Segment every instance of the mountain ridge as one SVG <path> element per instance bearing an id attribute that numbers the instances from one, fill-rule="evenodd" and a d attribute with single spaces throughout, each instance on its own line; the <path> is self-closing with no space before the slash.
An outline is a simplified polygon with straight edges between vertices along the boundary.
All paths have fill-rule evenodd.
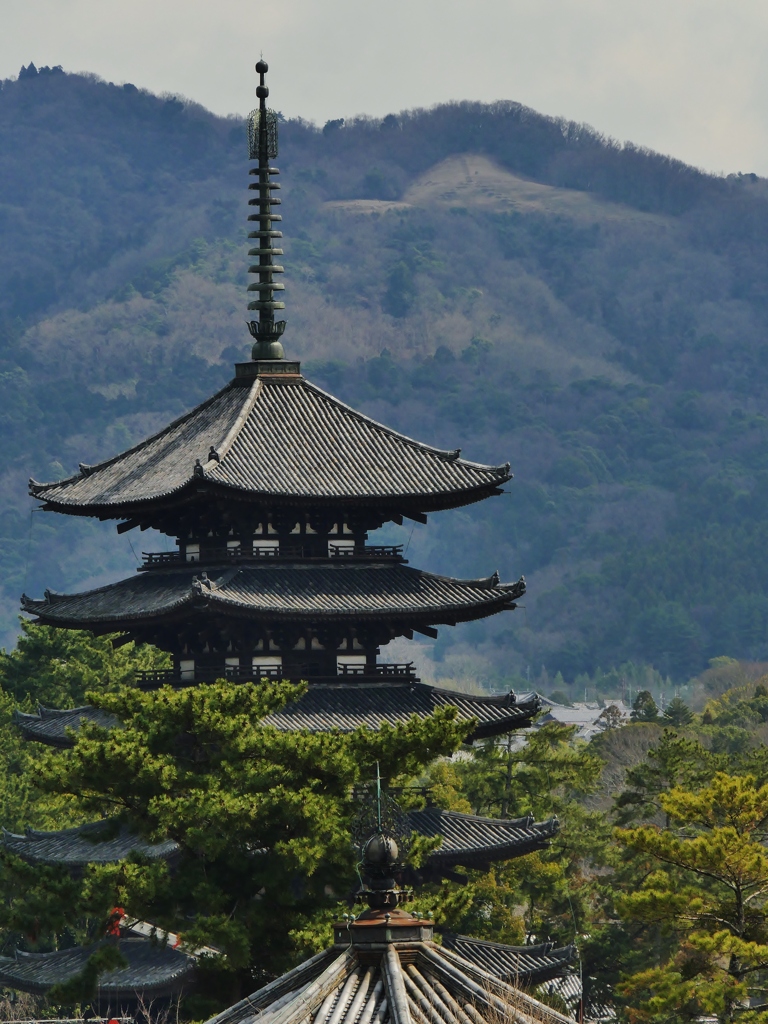
<path id="1" fill-rule="evenodd" d="M 317 129 L 297 120 L 280 125 L 289 355 L 303 359 L 306 374 L 350 404 L 405 433 L 483 462 L 513 461 L 511 495 L 472 510 L 441 514 L 425 529 L 388 528 L 387 542 L 408 542 L 413 565 L 470 579 L 493 571 L 529 580 L 527 607 L 514 615 L 442 632 L 436 645 L 419 647 L 426 675 L 499 687 L 545 669 L 569 679 L 627 661 L 648 662 L 679 682 L 718 655 L 768 657 L 765 436 L 767 427 L 768 223 L 765 181 L 748 176 L 719 178 L 517 105 L 464 103 Z M 0 92 L 0 225 L 5 243 L 0 263 L 0 430 L 6 457 L 2 468 L 0 613 L 9 642 L 20 591 L 72 590 L 114 580 L 135 567 L 139 552 L 131 535 L 117 538 L 108 526 L 31 514 L 26 477 L 53 479 L 126 448 L 216 390 L 248 351 L 245 315 L 247 165 L 243 125 L 180 102 L 79 76 L 54 74 L 3 83 Z M 165 539 L 141 537 L 141 547 L 164 546 Z M 66 240 L 60 264 L 49 257 Z"/>

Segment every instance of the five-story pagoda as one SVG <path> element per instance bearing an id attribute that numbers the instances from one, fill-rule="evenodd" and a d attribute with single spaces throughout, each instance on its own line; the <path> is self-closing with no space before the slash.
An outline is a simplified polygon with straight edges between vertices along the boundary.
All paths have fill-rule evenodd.
<path id="1" fill-rule="evenodd" d="M 118 531 L 153 528 L 177 539 L 175 552 L 147 555 L 136 576 L 73 596 L 47 592 L 41 601 L 22 597 L 22 608 L 47 625 L 121 634 L 124 639 L 150 643 L 172 654 L 173 668 L 137 678 L 137 686 L 192 685 L 224 676 L 237 679 L 283 678 L 310 682 L 306 697 L 273 718 L 282 728 L 347 729 L 428 714 L 439 704 L 454 704 L 462 717 L 478 719 L 477 736 L 496 735 L 528 723 L 538 709 L 537 698 L 471 697 L 420 684 L 411 665 L 380 662 L 381 648 L 396 637 L 437 636 L 436 626 L 469 621 L 513 608 L 525 589 L 524 579 L 507 585 L 497 575 L 464 581 L 410 568 L 399 547 L 367 545 L 368 535 L 386 522 L 425 521 L 429 512 L 460 507 L 499 493 L 510 477 L 509 465 L 483 466 L 406 437 L 355 411 L 303 378 L 298 362 L 285 358 L 282 342 L 285 320 L 276 320 L 282 290 L 277 205 L 277 116 L 267 108 L 266 63 L 259 61 L 259 107 L 249 118 L 251 181 L 249 310 L 259 314 L 247 324 L 254 341 L 251 361 L 236 364 L 236 376 L 217 394 L 149 439 L 97 466 L 81 465 L 79 474 L 56 483 L 30 482 L 30 490 L 46 510 L 118 520 Z M 19 716 L 26 734 L 53 742 L 66 742 L 65 727 L 76 723 L 43 709 L 40 716 Z"/>

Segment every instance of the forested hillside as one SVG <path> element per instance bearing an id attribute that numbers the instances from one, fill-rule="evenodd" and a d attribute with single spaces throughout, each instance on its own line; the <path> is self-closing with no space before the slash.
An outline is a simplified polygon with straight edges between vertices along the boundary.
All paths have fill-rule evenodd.
<path id="1" fill-rule="evenodd" d="M 548 118 L 510 102 L 488 106 L 466 103 L 317 128 L 296 120 L 281 124 L 280 150 L 287 314 L 286 349 L 317 383 L 386 423 L 473 459 L 513 463 L 509 494 L 474 508 L 435 515 L 427 527 L 389 528 L 414 564 L 454 575 L 525 575 L 530 586 L 525 608 L 490 621 L 446 630 L 419 654 L 423 672 L 495 686 L 561 671 L 566 680 L 630 661 L 647 664 L 680 683 L 718 656 L 768 660 L 768 346 L 768 187 L 751 174 L 714 178 L 665 157 L 611 142 L 587 127 Z M 215 117 L 194 104 L 51 69 L 30 69 L 0 88 L 0 432 L 2 451 L 0 608 L 4 635 L 12 643 L 19 595 L 100 583 L 132 571 L 140 554 L 167 541 L 30 511 L 26 478 L 52 479 L 115 453 L 212 392 L 249 351 L 245 314 L 246 154 L 243 123 Z"/>

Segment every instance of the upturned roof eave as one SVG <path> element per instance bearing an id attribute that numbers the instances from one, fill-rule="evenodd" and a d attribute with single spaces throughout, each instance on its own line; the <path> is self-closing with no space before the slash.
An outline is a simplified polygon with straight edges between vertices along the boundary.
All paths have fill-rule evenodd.
<path id="1" fill-rule="evenodd" d="M 217 480 L 208 475 L 202 477 L 191 475 L 181 484 L 173 488 L 141 497 L 111 502 L 83 502 L 45 495 L 43 488 L 56 488 L 59 484 L 39 485 L 39 489 L 29 488 L 30 496 L 44 503 L 43 509 L 65 514 L 112 519 L 140 518 L 150 513 L 154 506 L 170 505 L 170 510 L 181 509 L 196 502 L 202 494 L 247 502 L 253 504 L 274 504 L 299 507 L 311 505 L 353 507 L 384 508 L 407 515 L 409 511 L 424 514 L 455 509 L 474 504 L 499 492 L 499 488 L 512 479 L 511 473 L 493 481 L 483 482 L 472 488 L 448 489 L 419 492 L 372 494 L 266 491 L 257 491 L 231 483 Z"/>
<path id="2" fill-rule="evenodd" d="M 113 615 L 73 616 L 49 614 L 52 607 L 44 602 L 28 602 L 22 611 L 35 617 L 34 622 L 70 629 L 96 629 L 100 632 L 125 632 L 135 625 L 172 623 L 179 620 L 180 615 L 191 608 L 209 617 L 225 614 L 229 617 L 263 623 L 278 622 L 297 624 L 324 623 L 354 623 L 376 621 L 393 621 L 405 628 L 449 626 L 489 617 L 514 608 L 514 601 L 506 595 L 468 605 L 433 608 L 423 612 L 416 610 L 394 606 L 384 609 L 353 609 L 334 612 L 310 609 L 306 610 L 297 609 L 285 610 L 244 605 L 233 601 L 190 595 L 166 608 L 117 616 Z"/>
<path id="3" fill-rule="evenodd" d="M 113 593 L 137 582 L 134 577 L 77 594 L 67 595 L 50 592 L 45 600 L 34 600 L 22 594 L 21 607 L 23 612 L 37 617 L 38 621 L 67 628 L 90 628 L 96 626 L 106 631 L 122 631 L 134 624 L 171 621 L 190 609 L 209 615 L 221 614 L 258 621 L 274 620 L 301 623 L 313 621 L 334 622 L 351 622 L 387 619 L 422 626 L 450 625 L 480 619 L 515 607 L 515 603 L 525 592 L 525 579 L 509 584 L 499 582 L 498 574 L 477 579 L 463 580 L 385 563 L 373 563 L 364 567 L 366 572 L 382 568 L 388 573 L 404 574 L 479 591 L 462 602 L 435 602 L 422 608 L 397 603 L 399 597 L 394 593 L 391 604 L 385 605 L 386 593 L 378 607 L 368 608 L 351 607 L 332 610 L 322 607 L 291 608 L 247 601 L 226 594 L 225 590 L 240 571 L 257 570 L 254 566 L 232 567 L 207 587 L 199 581 L 198 574 L 205 571 L 203 563 L 194 563 L 194 568 L 184 567 L 173 571 L 175 576 L 190 577 L 188 585 L 178 596 L 149 609 L 117 614 L 112 610 L 101 613 L 76 614 L 76 603 Z M 333 573 L 345 574 L 361 570 L 340 564 L 309 568 L 309 572 L 331 569 Z M 284 567 L 277 566 L 259 566 L 258 571 L 285 573 Z M 356 595 L 350 590 L 349 603 L 354 604 Z"/>

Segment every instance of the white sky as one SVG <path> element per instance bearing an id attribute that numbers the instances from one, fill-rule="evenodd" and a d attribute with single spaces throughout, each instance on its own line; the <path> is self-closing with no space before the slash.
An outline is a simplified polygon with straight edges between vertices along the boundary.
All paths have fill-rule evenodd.
<path id="1" fill-rule="evenodd" d="M 546 113 L 588 122 L 606 134 L 643 144 L 711 170 L 768 173 L 768 3 L 764 0 L 251 0 L 0 0 L 0 77 L 15 77 L 21 64 L 61 64 L 68 71 L 89 70 L 109 80 L 186 95 L 219 113 L 245 113 L 255 105 L 253 66 L 261 50 L 270 64 L 271 102 L 287 116 L 301 115 L 317 122 L 358 113 L 381 114 L 453 99 L 514 99 Z"/>

